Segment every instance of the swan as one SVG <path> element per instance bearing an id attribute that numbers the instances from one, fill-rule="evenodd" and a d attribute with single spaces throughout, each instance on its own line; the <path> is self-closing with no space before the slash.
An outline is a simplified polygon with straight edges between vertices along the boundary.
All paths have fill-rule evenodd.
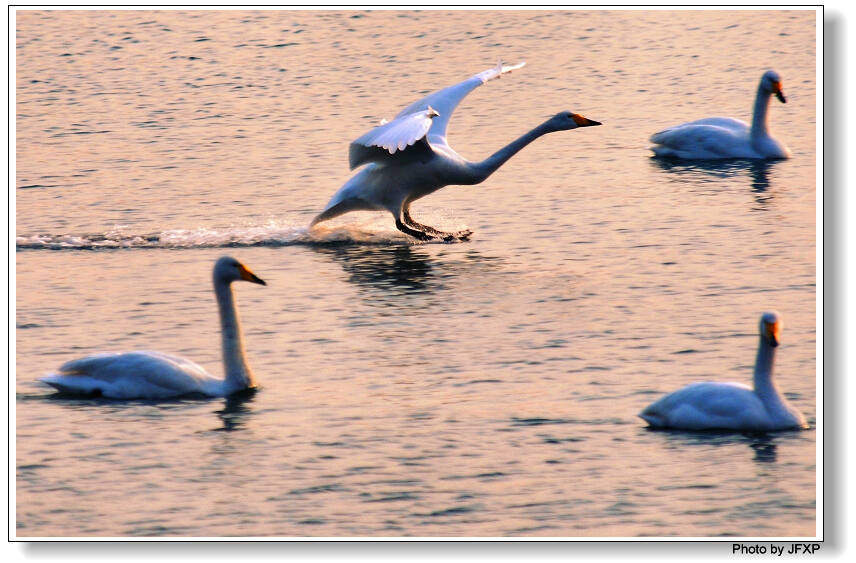
<path id="1" fill-rule="evenodd" d="M 154 351 L 136 351 L 124 353 L 101 353 L 70 361 L 62 365 L 57 372 L 39 379 L 62 393 L 123 399 L 163 399 L 195 394 L 216 397 L 221 397 L 255 387 L 255 378 L 246 360 L 239 318 L 231 286 L 232 281 L 242 280 L 263 285 L 267 284 L 236 259 L 226 256 L 216 262 L 213 271 L 214 289 L 220 313 L 223 357 L 225 380 L 210 376 L 200 365 L 186 359 Z"/>
<path id="2" fill-rule="evenodd" d="M 786 99 L 783 93 L 780 76 L 774 70 L 769 70 L 763 74 L 758 87 L 751 126 L 743 121 L 726 117 L 712 117 L 674 126 L 654 134 L 650 140 L 658 146 L 651 147 L 656 156 L 685 159 L 719 159 L 734 158 L 757 159 L 788 159 L 791 153 L 786 146 L 771 136 L 768 125 L 767 114 L 771 95 L 775 94 L 780 102 L 785 103 Z"/>
<path id="3" fill-rule="evenodd" d="M 366 165 L 336 192 L 321 213 L 312 220 L 310 227 L 353 210 L 387 210 L 394 216 L 396 227 L 401 231 L 420 240 L 439 238 L 446 240 L 466 240 L 472 233 L 468 230 L 449 234 L 416 222 L 410 215 L 410 205 L 415 201 L 447 185 L 471 185 L 481 183 L 521 149 L 544 134 L 602 124 L 571 112 L 561 112 L 512 142 L 482 162 L 467 161 L 450 147 L 446 139 L 447 124 L 455 108 L 469 92 L 488 81 L 525 66 L 525 61 L 515 65 L 500 65 L 479 73 L 460 83 L 435 92 L 408 106 L 392 121 L 384 122 L 350 144 L 349 161 L 351 170 Z"/>
<path id="4" fill-rule="evenodd" d="M 762 315 L 760 323 L 760 339 L 754 371 L 754 389 L 739 383 L 715 382 L 701 382 L 693 383 L 666 395 L 648 406 L 638 415 L 653 427 L 699 430 L 713 429 L 747 431 L 769 431 L 802 428 L 808 428 L 805 419 L 782 395 L 773 380 L 774 352 L 779 343 L 782 326 L 782 321 L 776 312 L 767 312 Z"/>

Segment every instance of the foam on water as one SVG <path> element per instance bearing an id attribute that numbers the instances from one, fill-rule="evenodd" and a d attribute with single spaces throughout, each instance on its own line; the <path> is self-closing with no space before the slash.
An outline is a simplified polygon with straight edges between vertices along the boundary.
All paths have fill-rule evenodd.
<path id="1" fill-rule="evenodd" d="M 408 243 L 414 240 L 396 231 L 369 232 L 358 225 L 350 225 L 333 227 L 317 226 L 311 230 L 305 226 L 269 224 L 258 226 L 231 227 L 220 229 L 202 227 L 195 229 L 176 229 L 144 234 L 130 233 L 120 228 L 101 233 L 77 234 L 48 234 L 16 235 L 16 250 L 79 250 L 159 248 L 176 249 L 265 246 L 278 246 L 351 243 L 370 244 Z"/>

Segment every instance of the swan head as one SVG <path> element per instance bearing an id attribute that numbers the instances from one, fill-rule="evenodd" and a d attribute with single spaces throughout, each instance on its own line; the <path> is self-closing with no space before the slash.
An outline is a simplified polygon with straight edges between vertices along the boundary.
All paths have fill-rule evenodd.
<path id="1" fill-rule="evenodd" d="M 266 286 L 266 282 L 257 276 L 238 260 L 229 256 L 223 256 L 215 264 L 213 274 L 215 281 L 222 281 L 228 283 L 236 281 L 247 281 Z"/>
<path id="2" fill-rule="evenodd" d="M 762 340 L 766 342 L 773 347 L 778 347 L 780 340 L 781 332 L 783 325 L 781 318 L 777 312 L 766 312 L 761 316 L 760 327 L 760 332 Z"/>
<path id="3" fill-rule="evenodd" d="M 587 118 L 579 114 L 573 113 L 569 111 L 565 111 L 557 114 L 547 121 L 546 124 L 551 131 L 557 131 L 574 129 L 579 127 L 596 126 L 601 125 L 601 122 L 595 121 Z"/>
<path id="4" fill-rule="evenodd" d="M 775 94 L 778 100 L 783 103 L 787 102 L 782 90 L 782 82 L 778 72 L 769 69 L 762 77 L 761 82 L 761 86 L 763 90 L 771 94 Z"/>

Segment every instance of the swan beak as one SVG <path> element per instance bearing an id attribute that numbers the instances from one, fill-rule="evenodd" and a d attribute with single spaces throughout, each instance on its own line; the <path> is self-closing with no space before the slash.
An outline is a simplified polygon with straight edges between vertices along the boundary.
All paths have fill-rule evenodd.
<path id="1" fill-rule="evenodd" d="M 766 329 L 767 337 L 773 347 L 777 347 L 780 343 L 781 327 L 781 322 L 776 322 L 774 323 L 766 323 Z"/>
<path id="2" fill-rule="evenodd" d="M 245 266 L 241 263 L 239 266 L 240 275 L 242 280 L 262 285 L 266 285 L 266 282 L 257 276 Z"/>
<path id="3" fill-rule="evenodd" d="M 781 82 L 775 82 L 773 85 L 773 91 L 780 102 L 786 103 L 786 99 L 783 93 L 782 89 Z"/>
<path id="4" fill-rule="evenodd" d="M 577 114 L 571 114 L 571 116 L 574 121 L 579 127 L 592 126 L 596 126 L 601 125 L 601 123 L 587 118 L 581 115 Z"/>

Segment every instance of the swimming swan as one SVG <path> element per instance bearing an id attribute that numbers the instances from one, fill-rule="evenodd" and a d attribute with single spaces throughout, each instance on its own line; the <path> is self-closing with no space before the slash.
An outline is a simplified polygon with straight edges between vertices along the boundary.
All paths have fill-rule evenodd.
<path id="1" fill-rule="evenodd" d="M 225 379 L 214 378 L 200 366 L 186 359 L 153 351 L 96 354 L 68 362 L 59 368 L 59 373 L 46 376 L 39 379 L 63 393 L 123 399 L 162 399 L 194 394 L 219 397 L 255 387 L 255 378 L 246 360 L 239 319 L 231 286 L 232 281 L 242 280 L 263 285 L 267 284 L 236 259 L 222 256 L 216 263 L 213 272 L 214 289 L 218 304 L 221 322 L 222 346 Z"/>
<path id="2" fill-rule="evenodd" d="M 808 427 L 803 416 L 786 401 L 773 381 L 774 352 L 779 343 L 782 323 L 777 313 L 767 312 L 762 315 L 760 323 L 760 340 L 754 372 L 754 390 L 740 383 L 706 382 L 693 383 L 661 398 L 647 407 L 638 415 L 652 426 L 691 430 L 715 429 L 749 431 L 770 431 Z"/>
<path id="3" fill-rule="evenodd" d="M 463 158 L 448 145 L 446 138 L 447 125 L 454 109 L 469 92 L 488 81 L 522 67 L 525 63 L 503 67 L 501 63 L 496 67 L 479 73 L 460 83 L 438 91 L 406 107 L 393 121 L 382 124 L 354 141 L 350 146 L 350 168 L 367 165 L 337 191 L 321 213 L 313 219 L 311 226 L 353 210 L 388 210 L 395 218 L 396 227 L 401 231 L 420 240 L 429 240 L 438 237 L 448 241 L 469 238 L 471 231 L 447 233 L 415 222 L 408 211 L 412 202 L 450 184 L 469 185 L 481 183 L 521 149 L 542 135 L 552 132 L 602 124 L 570 112 L 559 113 L 481 162 L 472 162 Z"/>
<path id="4" fill-rule="evenodd" d="M 787 102 L 782 90 L 780 77 L 775 71 L 769 70 L 762 76 L 755 100 L 753 118 L 751 127 L 743 121 L 726 117 L 716 117 L 703 119 L 675 126 L 654 134 L 650 139 L 656 145 L 651 150 L 659 157 L 667 157 L 685 159 L 718 159 L 735 158 L 758 159 L 787 159 L 791 153 L 785 145 L 773 138 L 769 132 L 767 114 L 771 95 L 775 94 L 781 103 Z"/>

